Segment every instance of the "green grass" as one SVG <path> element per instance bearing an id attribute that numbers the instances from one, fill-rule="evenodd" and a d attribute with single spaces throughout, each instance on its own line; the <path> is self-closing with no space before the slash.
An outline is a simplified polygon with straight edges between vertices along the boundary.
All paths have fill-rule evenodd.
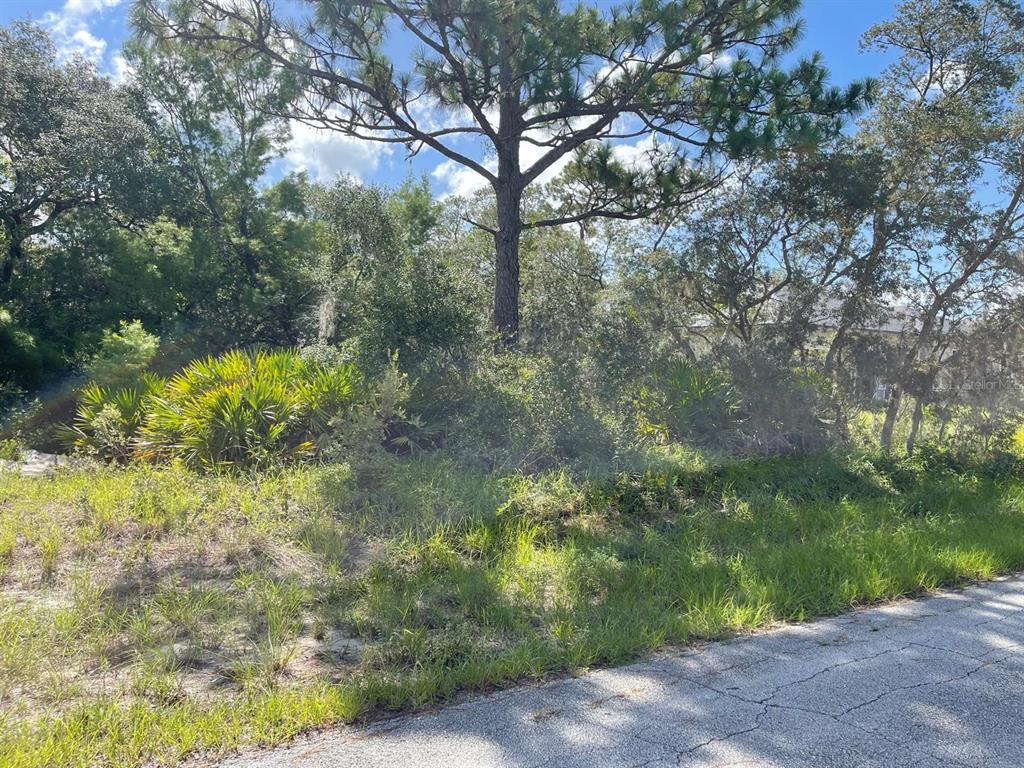
<path id="1" fill-rule="evenodd" d="M 931 459 L 912 461 L 857 456 L 752 460 L 715 466 L 663 457 L 644 472 L 583 480 L 560 473 L 532 476 L 471 475 L 440 456 L 382 460 L 357 472 L 340 465 L 248 476 L 195 475 L 179 468 L 75 471 L 45 480 L 0 474 L 0 766 L 171 764 L 196 751 L 224 752 L 240 745 L 280 742 L 303 730 L 438 702 L 461 690 L 478 690 L 629 660 L 657 648 L 840 611 L 848 607 L 1024 568 L 1024 484 L 1017 475 Z"/>

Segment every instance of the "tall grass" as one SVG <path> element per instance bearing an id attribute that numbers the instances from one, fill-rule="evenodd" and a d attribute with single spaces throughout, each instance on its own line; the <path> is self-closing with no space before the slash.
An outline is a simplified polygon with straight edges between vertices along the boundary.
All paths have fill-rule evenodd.
<path id="1" fill-rule="evenodd" d="M 971 466 L 929 455 L 910 461 L 866 455 L 751 460 L 717 465 L 663 460 L 645 471 L 580 480 L 560 471 L 537 476 L 468 475 L 439 457 L 386 458 L 356 474 L 336 465 L 249 476 L 198 475 L 179 468 L 72 472 L 42 481 L 0 474 L 0 529 L 17 540 L 7 557 L 0 608 L 0 766 L 171 764 L 200 749 L 221 752 L 242 744 L 277 742 L 305 729 L 441 701 L 459 690 L 475 690 L 630 660 L 652 649 L 845 610 L 849 607 L 1024 567 L 1024 484 L 1014 466 Z M 44 542 L 59 529 L 57 549 Z"/>

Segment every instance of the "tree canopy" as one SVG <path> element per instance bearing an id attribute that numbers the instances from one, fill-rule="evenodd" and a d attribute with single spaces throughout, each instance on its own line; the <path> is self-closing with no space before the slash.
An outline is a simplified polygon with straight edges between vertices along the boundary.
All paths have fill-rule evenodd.
<path id="1" fill-rule="evenodd" d="M 139 95 L 127 89 L 114 87 L 108 79 L 98 75 L 90 63 L 78 58 L 59 65 L 53 44 L 41 29 L 22 22 L 0 30 L 0 220 L 3 252 L 0 262 L 0 286 L 9 283 L 22 256 L 26 239 L 48 232 L 60 217 L 73 210 L 89 207 L 117 217 L 125 224 L 151 211 L 161 189 L 151 157 L 151 136 Z"/>
<path id="2" fill-rule="evenodd" d="M 797 0 L 651 0 L 602 12 L 583 3 L 567 6 L 555 0 L 374 0 L 370 2 L 310 1 L 308 19 L 279 14 L 269 0 L 175 0 L 144 0 L 138 5 L 137 24 L 150 35 L 262 58 L 301 78 L 303 94 L 287 111 L 296 119 L 371 141 L 402 144 L 413 154 L 426 147 L 481 176 L 494 190 L 497 220 L 486 227 L 495 241 L 494 324 L 504 343 L 515 344 L 519 323 L 519 241 L 523 229 L 604 217 L 639 218 L 700 195 L 719 182 L 722 158 L 746 157 L 786 146 L 809 143 L 836 129 L 842 116 L 865 105 L 869 85 L 857 82 L 844 90 L 827 87 L 825 67 L 815 57 L 783 70 L 778 60 L 798 38 Z M 540 219 L 524 219 L 521 204 L 525 188 L 571 159 L 573 166 L 559 210 Z M 643 136 L 655 138 L 641 162 L 631 167 L 617 160 L 610 142 Z M 388 51 L 400 34 L 415 50 L 408 61 L 395 61 Z M 467 139 L 478 141 L 477 152 L 465 147 Z"/>

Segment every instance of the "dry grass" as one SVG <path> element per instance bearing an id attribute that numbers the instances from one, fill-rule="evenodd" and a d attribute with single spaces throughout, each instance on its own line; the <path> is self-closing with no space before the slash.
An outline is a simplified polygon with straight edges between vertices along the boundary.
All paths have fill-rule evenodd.
<path id="1" fill-rule="evenodd" d="M 78 471 L 43 480 L 0 474 L 0 713 L 8 722 L 43 711 L 56 715 L 95 697 L 168 703 L 186 696 L 207 700 L 274 686 L 279 678 L 339 677 L 352 660 L 337 665 L 298 663 L 300 644 L 306 654 L 330 660 L 329 643 L 312 640 L 312 626 L 324 622 L 320 589 L 351 577 L 354 564 L 366 568 L 364 536 L 338 520 L 337 509 L 348 500 L 333 495 L 348 482 L 346 468 L 298 471 L 248 480 L 198 476 L 176 469 L 150 469 Z"/>

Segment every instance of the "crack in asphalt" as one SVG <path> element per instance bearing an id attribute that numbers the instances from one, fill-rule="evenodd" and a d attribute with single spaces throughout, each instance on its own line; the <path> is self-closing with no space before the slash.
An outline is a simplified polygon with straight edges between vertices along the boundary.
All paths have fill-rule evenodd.
<path id="1" fill-rule="evenodd" d="M 705 681 L 709 677 L 718 677 L 730 671 L 745 671 L 767 663 L 780 661 L 778 656 L 762 656 L 745 663 L 737 663 L 706 673 L 703 680 L 683 673 L 671 681 L 670 686 L 689 682 L 720 695 L 748 704 L 759 705 L 763 708 L 754 715 L 753 725 L 716 736 L 682 750 L 670 743 L 655 739 L 644 738 L 643 734 L 654 726 L 644 726 L 638 732 L 614 731 L 619 734 L 648 742 L 654 745 L 677 750 L 676 764 L 681 765 L 685 757 L 714 744 L 723 743 L 758 730 L 763 726 L 763 720 L 771 709 L 794 711 L 823 717 L 899 748 L 913 746 L 912 742 L 896 740 L 880 732 L 843 718 L 851 714 L 874 704 L 890 696 L 925 687 L 945 685 L 966 679 L 981 670 L 1004 662 L 1014 648 L 1024 647 L 1024 642 L 993 650 L 978 656 L 917 641 L 906 641 L 901 645 L 866 655 L 861 655 L 829 665 L 805 677 L 778 685 L 769 695 L 758 699 L 747 698 L 733 691 L 716 687 Z M 843 667 L 874 660 L 890 654 L 898 654 L 915 647 L 957 656 L 981 662 L 969 670 L 947 678 L 898 687 L 882 692 L 868 700 L 848 708 L 837 715 L 814 708 L 772 702 L 787 689 L 810 682 Z M 911 623 L 963 611 L 972 607 L 969 602 L 949 611 L 919 614 L 906 619 Z M 1005 621 L 1015 617 L 1018 613 L 1011 614 L 978 622 L 975 628 Z M 927 751 L 913 765 L 939 756 Z M 966 765 L 946 754 L 942 758 L 947 764 Z M 982 661 L 988 654 L 1002 652 L 1003 656 L 993 661 Z M 624 698 L 620 693 L 592 704 L 599 705 L 608 700 Z M 836 642 L 824 642 L 821 647 L 835 646 Z M 642 765 L 649 765 L 652 761 L 645 761 Z"/>
<path id="2" fill-rule="evenodd" d="M 834 765 L 800 762 L 808 754 L 841 755 L 839 765 L 858 765 L 842 750 L 849 750 L 863 762 L 911 766 L 933 764 L 978 768 L 1001 743 L 1014 750 L 1024 736 L 1014 719 L 998 733 L 966 731 L 973 740 L 965 745 L 959 731 L 936 731 L 962 712 L 1006 712 L 1002 700 L 986 692 L 995 689 L 1024 701 L 1024 670 L 1010 665 L 1024 650 L 1024 575 L 988 586 L 932 598 L 939 610 L 928 604 L 910 604 L 911 616 L 899 615 L 908 605 L 863 609 L 852 615 L 745 637 L 606 672 L 499 692 L 432 713 L 392 720 L 360 731 L 342 730 L 307 738 L 304 752 L 291 762 L 285 747 L 237 764 L 255 768 L 290 766 L 352 768 L 384 766 L 540 766 L 599 763 L 607 756 L 630 768 L 713 762 L 717 765 Z M 932 706 L 941 701 L 948 720 L 935 724 L 912 714 L 908 701 Z M 854 674 L 859 695 L 837 707 L 831 692 L 839 691 Z M 979 687 L 964 681 L 1000 666 Z M 950 686 L 940 700 L 915 691 Z M 834 748 L 818 736 L 832 732 Z M 485 746 L 485 762 L 473 749 Z"/>

